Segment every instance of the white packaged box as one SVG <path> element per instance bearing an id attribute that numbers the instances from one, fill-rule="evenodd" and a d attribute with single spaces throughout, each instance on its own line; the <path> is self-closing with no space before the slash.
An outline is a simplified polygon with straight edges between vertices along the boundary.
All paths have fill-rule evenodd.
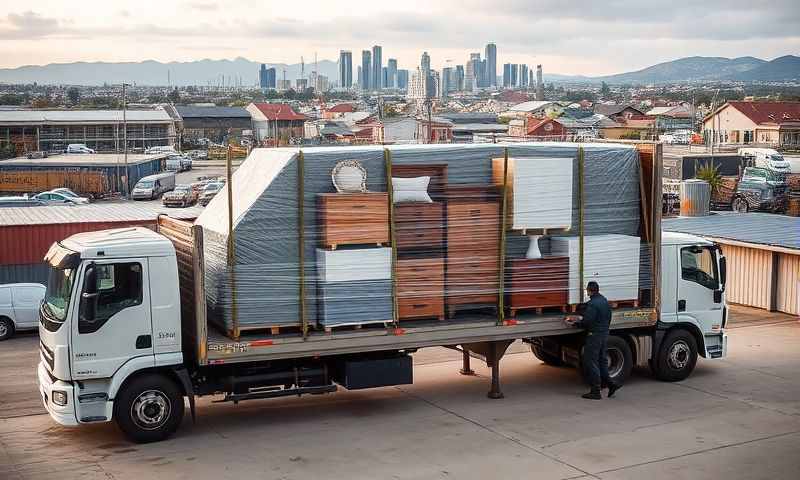
<path id="1" fill-rule="evenodd" d="M 606 234 L 606 235 L 584 236 L 584 284 L 580 285 L 579 258 L 579 237 L 550 237 L 551 255 L 569 257 L 569 303 L 573 304 L 580 303 L 581 291 L 589 281 L 596 281 L 599 285 L 601 294 L 611 301 L 638 300 L 640 249 L 640 238 L 633 236 Z"/>
<path id="2" fill-rule="evenodd" d="M 331 250 L 317 249 L 317 270 L 320 282 L 334 282 L 391 279 L 391 248 L 379 248 L 348 249 Z"/>

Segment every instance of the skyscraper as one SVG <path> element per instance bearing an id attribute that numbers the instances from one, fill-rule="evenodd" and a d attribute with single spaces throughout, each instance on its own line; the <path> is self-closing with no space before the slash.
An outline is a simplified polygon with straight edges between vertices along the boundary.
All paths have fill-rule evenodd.
<path id="1" fill-rule="evenodd" d="M 487 63 L 485 59 L 480 61 L 479 67 L 479 71 L 477 77 L 479 79 L 478 86 L 482 88 L 485 88 L 489 86 L 489 83 L 487 75 Z"/>
<path id="2" fill-rule="evenodd" d="M 473 91 L 479 86 L 478 79 L 480 74 L 481 66 L 480 52 L 476 53 L 471 53 L 470 58 L 466 65 L 465 82 L 465 91 Z"/>
<path id="3" fill-rule="evenodd" d="M 485 52 L 486 68 L 485 75 L 488 82 L 487 87 L 497 86 L 497 49 L 495 43 L 488 43 L 485 48 Z"/>
<path id="4" fill-rule="evenodd" d="M 381 83 L 383 87 L 383 88 L 387 88 L 389 81 L 388 67 L 382 67 L 381 78 Z"/>
<path id="5" fill-rule="evenodd" d="M 463 91 L 465 87 L 465 71 L 463 65 L 457 65 L 455 68 L 455 81 L 456 85 L 455 90 L 458 91 Z"/>
<path id="6" fill-rule="evenodd" d="M 412 74 L 409 83 L 407 91 L 407 99 L 419 101 L 425 99 L 427 95 L 427 78 L 428 76 L 424 70 L 419 66 Z"/>
<path id="7" fill-rule="evenodd" d="M 528 70 L 528 66 L 525 64 L 520 64 L 519 69 L 519 86 L 523 88 L 527 88 L 529 75 Z"/>
<path id="8" fill-rule="evenodd" d="M 362 70 L 362 66 L 358 64 L 357 69 L 357 85 L 360 89 L 362 87 L 363 83 Z"/>
<path id="9" fill-rule="evenodd" d="M 339 87 L 349 89 L 352 85 L 352 52 L 343 50 L 340 51 L 339 64 Z"/>
<path id="10" fill-rule="evenodd" d="M 390 58 L 387 63 L 388 74 L 387 83 L 384 88 L 398 88 L 397 81 L 397 60 Z"/>
<path id="11" fill-rule="evenodd" d="M 456 91 L 456 81 L 454 69 L 451 67 L 445 67 L 442 71 L 441 80 L 441 84 L 442 96 L 448 96 L 452 92 Z"/>
<path id="12" fill-rule="evenodd" d="M 362 66 L 361 64 L 362 71 L 362 78 L 361 89 L 365 91 L 369 91 L 372 87 L 371 78 L 372 67 L 371 58 L 371 54 L 370 50 L 362 50 Z"/>
<path id="13" fill-rule="evenodd" d="M 510 67 L 511 68 L 510 73 L 510 84 L 511 88 L 514 88 L 518 86 L 518 73 L 519 65 L 517 64 L 511 64 Z"/>
<path id="14" fill-rule="evenodd" d="M 544 100 L 543 77 L 542 64 L 537 65 L 536 78 L 536 100 L 540 100 L 540 101 Z"/>
<path id="15" fill-rule="evenodd" d="M 426 72 L 430 72 L 430 57 L 427 51 L 423 52 L 423 53 L 421 57 L 420 68 Z"/>
<path id="16" fill-rule="evenodd" d="M 511 80 L 511 63 L 507 63 L 503 65 L 503 87 L 506 88 L 510 88 L 512 87 Z"/>
<path id="17" fill-rule="evenodd" d="M 276 69 L 274 67 L 266 69 L 266 89 L 276 89 L 277 84 L 276 79 Z"/>
<path id="18" fill-rule="evenodd" d="M 382 47 L 377 45 L 372 47 L 372 76 L 371 74 L 372 88 L 374 90 L 378 90 L 383 87 L 382 82 Z"/>
<path id="19" fill-rule="evenodd" d="M 408 88 L 409 76 L 409 71 L 406 69 L 401 69 L 397 71 L 397 88 L 401 90 L 405 90 Z"/>
<path id="20" fill-rule="evenodd" d="M 265 89 L 267 88 L 266 79 L 266 73 L 267 69 L 265 64 L 261 64 L 259 72 L 259 85 L 261 89 Z"/>

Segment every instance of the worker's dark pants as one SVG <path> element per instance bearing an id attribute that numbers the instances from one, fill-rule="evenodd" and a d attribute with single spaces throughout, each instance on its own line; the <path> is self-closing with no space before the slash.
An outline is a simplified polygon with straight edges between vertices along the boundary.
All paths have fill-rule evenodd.
<path id="1" fill-rule="evenodd" d="M 587 381 L 592 388 L 600 389 L 602 385 L 607 385 L 612 383 L 609 377 L 606 349 L 608 334 L 588 333 L 586 339 L 582 360 L 584 373 Z"/>

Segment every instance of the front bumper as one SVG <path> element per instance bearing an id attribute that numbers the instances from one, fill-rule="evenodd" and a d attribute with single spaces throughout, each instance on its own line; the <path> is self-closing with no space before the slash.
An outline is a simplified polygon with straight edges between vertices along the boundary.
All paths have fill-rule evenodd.
<path id="1" fill-rule="evenodd" d="M 53 420 L 62 425 L 67 426 L 77 426 L 79 423 L 75 413 L 75 401 L 74 388 L 72 384 L 61 380 L 53 380 L 50 376 L 44 364 L 40 360 L 37 371 L 40 393 L 42 397 L 43 405 Z M 57 390 L 65 392 L 67 399 L 67 404 L 63 406 L 53 403 L 52 398 L 52 390 Z"/>

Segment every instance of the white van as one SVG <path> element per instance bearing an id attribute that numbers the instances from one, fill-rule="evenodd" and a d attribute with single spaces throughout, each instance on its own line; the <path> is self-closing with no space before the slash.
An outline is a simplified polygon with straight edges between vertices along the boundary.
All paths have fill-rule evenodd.
<path id="1" fill-rule="evenodd" d="M 738 155 L 752 164 L 747 166 L 759 167 L 783 173 L 791 173 L 791 163 L 783 158 L 782 154 L 773 149 L 767 148 L 739 148 Z"/>
<path id="2" fill-rule="evenodd" d="M 67 154 L 92 154 L 96 153 L 94 149 L 89 148 L 84 144 L 68 144 L 66 151 Z"/>
<path id="3" fill-rule="evenodd" d="M 144 177 L 139 180 L 134 187 L 131 193 L 134 200 L 143 199 L 156 199 L 165 192 L 173 190 L 175 186 L 175 171 L 170 171 Z"/>
<path id="4" fill-rule="evenodd" d="M 40 284 L 32 283 L 0 284 L 0 341 L 10 338 L 17 331 L 38 329 L 39 321 L 39 307 L 45 295 L 46 287 Z"/>

